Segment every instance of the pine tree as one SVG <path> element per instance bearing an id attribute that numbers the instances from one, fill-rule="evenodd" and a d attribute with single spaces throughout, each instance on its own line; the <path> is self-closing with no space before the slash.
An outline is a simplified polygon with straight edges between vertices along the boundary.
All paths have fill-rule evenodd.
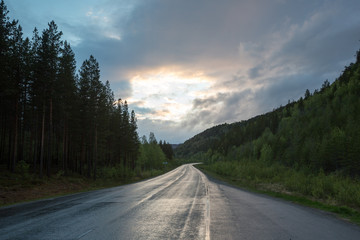
<path id="1" fill-rule="evenodd" d="M 62 129 L 62 168 L 64 172 L 67 172 L 68 168 L 70 142 L 71 138 L 70 132 L 75 131 L 74 127 L 79 123 L 75 121 L 78 119 L 77 113 L 77 99 L 76 90 L 77 92 L 76 83 L 76 77 L 75 73 L 76 69 L 76 65 L 75 56 L 69 44 L 65 41 L 62 49 L 60 50 L 61 54 L 59 64 L 59 68 L 58 79 L 56 88 L 57 90 L 56 92 L 58 114 L 58 123 Z"/>
<path id="2" fill-rule="evenodd" d="M 90 177 L 93 171 L 93 177 L 96 177 L 96 171 L 98 139 L 98 131 L 101 110 L 106 103 L 105 89 L 104 85 L 100 82 L 100 72 L 99 65 L 95 58 L 91 55 L 89 59 L 84 61 L 80 71 L 79 89 L 80 105 L 80 110 L 82 118 L 82 144 L 81 148 L 82 162 L 84 164 L 86 158 L 87 170 L 87 176 Z"/>
<path id="3" fill-rule="evenodd" d="M 130 143 L 131 158 L 132 168 L 134 171 L 135 167 L 135 163 L 138 156 L 139 148 L 140 143 L 139 138 L 137 131 L 137 121 L 134 110 L 131 111 L 130 126 L 130 138 L 129 140 L 131 144 Z"/>
<path id="4" fill-rule="evenodd" d="M 16 52 L 20 42 L 21 32 L 21 28 L 17 26 L 18 22 L 14 20 L 10 21 L 8 14 L 9 12 L 3 0 L 0 2 L 0 88 L 1 126 L 0 149 L 1 153 L 0 158 L 3 162 L 7 162 L 8 168 L 13 171 L 15 163 L 17 150 L 18 118 L 19 84 L 15 78 L 13 70 L 17 68 L 15 60 L 17 56 Z"/>
<path id="5" fill-rule="evenodd" d="M 150 132 L 149 137 L 149 144 L 157 144 L 157 141 L 155 136 L 153 132 Z"/>
<path id="6" fill-rule="evenodd" d="M 123 164 L 124 168 L 131 167 L 129 166 L 130 164 L 130 153 L 131 141 L 130 143 L 131 135 L 130 122 L 130 118 L 127 101 L 125 100 L 123 105 L 122 108 L 122 123 L 121 125 L 122 139 L 121 143 L 123 147 Z"/>
<path id="7" fill-rule="evenodd" d="M 10 66 L 10 86 L 9 90 L 11 95 L 9 97 L 13 111 L 12 117 L 13 121 L 11 147 L 11 157 L 9 163 L 9 170 L 14 171 L 17 160 L 18 154 L 18 146 L 20 118 L 20 95 L 24 79 L 23 69 L 24 65 L 22 59 L 23 50 L 23 46 L 22 29 L 20 25 L 16 27 L 12 28 L 12 31 L 10 39 L 10 56 L 9 60 Z"/>
<path id="8" fill-rule="evenodd" d="M 42 119 L 40 164 L 40 175 L 42 178 L 42 173 L 45 154 L 45 136 L 47 130 L 46 144 L 47 142 L 46 171 L 48 176 L 50 175 L 51 163 L 52 159 L 53 131 L 53 96 L 57 79 L 58 68 L 60 56 L 60 49 L 62 45 L 61 37 L 62 33 L 58 31 L 57 26 L 53 20 L 48 24 L 48 28 L 42 32 L 41 41 L 39 48 L 38 58 L 38 74 L 37 78 L 39 90 L 42 102 Z M 48 112 L 48 116 L 46 119 L 46 109 Z"/>

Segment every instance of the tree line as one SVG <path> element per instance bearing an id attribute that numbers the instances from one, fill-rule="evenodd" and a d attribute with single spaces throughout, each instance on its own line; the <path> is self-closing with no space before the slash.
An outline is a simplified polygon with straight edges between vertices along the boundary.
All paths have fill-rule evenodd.
<path id="1" fill-rule="evenodd" d="M 168 164 L 172 165 L 176 165 L 176 164 L 173 158 L 174 153 L 171 145 L 165 141 L 160 140 L 160 142 L 157 141 L 154 133 L 150 132 L 148 139 L 145 135 L 141 137 L 140 154 L 138 160 L 138 165 L 139 171 L 146 171 L 152 169 L 161 169 L 165 168 Z"/>
<path id="2" fill-rule="evenodd" d="M 26 164 L 41 177 L 45 174 L 49 176 L 55 172 L 61 171 L 65 173 L 74 172 L 90 177 L 96 178 L 98 167 L 120 165 L 126 169 L 134 170 L 139 156 L 140 143 L 137 131 L 136 116 L 134 111 L 129 112 L 127 101 L 115 100 L 109 82 L 104 83 L 100 81 L 100 72 L 99 63 L 92 55 L 82 63 L 81 67 L 77 74 L 75 56 L 68 41 L 61 39 L 62 34 L 53 20 L 41 33 L 35 28 L 31 39 L 23 36 L 22 29 L 17 20 L 11 20 L 6 6 L 3 0 L 0 4 L 0 107 L 1 111 L 0 120 L 0 165 L 6 166 L 10 171 L 14 171 L 19 163 Z"/>
<path id="3" fill-rule="evenodd" d="M 328 173 L 337 173 L 353 177 L 360 176 L 360 62 L 360 50 L 355 54 L 356 61 L 345 67 L 342 74 L 331 84 L 328 80 L 324 81 L 320 89 L 316 89 L 312 94 L 307 88 L 303 97 L 295 101 L 289 101 L 286 106 L 282 106 L 272 111 L 245 121 L 220 125 L 207 130 L 190 139 L 176 149 L 177 156 L 190 158 L 194 156 L 208 163 L 214 163 L 220 161 L 243 161 L 260 160 L 269 164 L 276 163 L 297 169 L 309 169 L 316 172 L 321 171 Z"/>

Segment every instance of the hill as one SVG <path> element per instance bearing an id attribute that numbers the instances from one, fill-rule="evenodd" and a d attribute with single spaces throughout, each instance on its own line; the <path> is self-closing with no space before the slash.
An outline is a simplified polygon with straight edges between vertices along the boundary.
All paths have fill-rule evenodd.
<path id="1" fill-rule="evenodd" d="M 350 176 L 360 176 L 360 170 L 360 57 L 360 50 L 356 55 L 356 62 L 345 67 L 342 73 L 331 85 L 327 79 L 320 88 L 312 93 L 306 89 L 304 96 L 299 99 L 265 114 L 257 116 L 246 121 L 220 125 L 210 128 L 188 140 L 174 151 L 178 157 L 190 158 L 195 155 L 200 156 L 203 160 L 212 162 L 220 160 L 233 160 L 240 161 L 246 159 L 281 163 L 283 165 L 293 167 L 306 167 L 317 171 L 321 169 L 328 173 L 337 171 Z"/>
<path id="2" fill-rule="evenodd" d="M 206 130 L 201 133 L 198 134 L 186 141 L 182 144 L 178 145 L 175 151 L 177 157 L 186 158 L 191 156 L 199 152 L 205 152 L 215 144 L 219 141 L 222 136 L 229 131 L 231 125 L 227 124 L 223 124 L 221 125 L 215 126 Z"/>

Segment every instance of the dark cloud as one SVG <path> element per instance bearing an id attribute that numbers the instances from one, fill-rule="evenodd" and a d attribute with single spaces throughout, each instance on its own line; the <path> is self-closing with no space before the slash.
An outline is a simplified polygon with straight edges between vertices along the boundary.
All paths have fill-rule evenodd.
<path id="1" fill-rule="evenodd" d="M 355 1 L 348 1 L 348 5 L 341 1 L 249 1 L 227 0 L 220 3 L 214 0 L 192 1 L 176 1 L 150 0 L 136 6 L 127 18 L 117 17 L 117 13 L 122 11 L 116 1 L 108 1 L 108 6 L 117 9 L 111 11 L 114 22 L 122 33 L 122 40 L 110 39 L 100 35 L 92 29 L 84 29 L 77 31 L 83 34 L 82 38 L 87 40 L 75 48 L 82 58 L 86 57 L 90 52 L 98 57 L 104 69 L 103 76 L 109 79 L 108 74 L 116 69 L 125 75 L 117 77 L 124 80 L 127 72 L 145 68 L 151 68 L 166 65 L 179 65 L 189 68 L 202 70 L 209 74 L 214 74 L 219 70 L 222 75 L 229 74 L 218 81 L 229 81 L 228 77 L 235 73 L 221 71 L 214 67 L 213 59 L 226 64 L 232 63 L 235 71 L 239 56 L 237 49 L 240 43 L 252 43 L 252 48 L 247 52 L 258 60 L 247 72 L 247 76 L 252 79 L 262 77 L 268 73 L 269 69 L 278 68 L 283 71 L 291 70 L 312 72 L 316 75 L 341 68 L 343 63 L 351 56 L 358 46 L 360 21 L 353 6 L 360 5 Z M 120 81 L 112 76 L 111 81 Z M 220 62 L 218 68 L 222 67 Z"/>
<path id="2" fill-rule="evenodd" d="M 112 81 L 111 84 L 111 89 L 115 89 L 114 95 L 115 99 L 121 98 L 122 99 L 128 99 L 132 94 L 132 87 L 128 80 L 121 80 L 117 79 L 117 81 Z M 112 77 L 111 79 L 113 79 Z"/>
<path id="3" fill-rule="evenodd" d="M 215 125 L 226 122 L 233 122 L 237 121 L 244 120 L 252 116 L 256 113 L 256 109 L 251 109 L 255 102 L 252 100 L 253 93 L 251 89 L 246 89 L 242 91 L 238 91 L 227 93 L 219 93 L 214 96 L 209 97 L 204 99 L 195 99 L 193 102 L 193 108 L 184 121 L 183 120 L 182 126 L 188 129 L 192 129 L 197 128 L 200 126 L 210 126 Z"/>
<path id="4" fill-rule="evenodd" d="M 207 108 L 205 109 L 211 108 L 215 105 L 223 102 L 223 101 L 227 96 L 227 94 L 225 93 L 217 93 L 216 96 L 214 96 L 202 99 L 197 98 L 193 100 L 193 105 L 192 105 L 194 110 L 198 109 L 202 109 Z"/>
<path id="5" fill-rule="evenodd" d="M 253 79 L 255 78 L 259 78 L 257 77 L 261 76 L 260 71 L 263 70 L 263 66 L 259 65 L 258 66 L 251 68 L 248 72 L 248 74 L 249 78 Z"/>
<path id="6" fill-rule="evenodd" d="M 236 61 L 238 44 L 243 38 L 247 39 L 256 34 L 251 25 L 257 30 L 261 24 L 257 18 L 250 18 L 250 14 L 264 16 L 259 14 L 264 12 L 267 4 L 252 4 L 253 1 L 225 1 L 220 4 L 216 1 L 177 1 L 149 0 L 137 7 L 125 22 L 122 17 L 117 20 L 116 11 L 112 11 L 115 24 L 119 26 L 119 31 L 123 32 L 121 41 L 112 41 L 105 38 L 99 40 L 99 34 L 94 31 L 93 27 L 81 29 L 82 38 L 86 40 L 79 47 L 79 52 L 89 51 L 89 49 L 103 56 L 103 61 L 106 66 L 115 65 L 127 71 L 129 68 L 146 67 L 150 68 L 170 63 L 173 64 L 193 66 L 195 64 L 200 68 L 206 68 L 211 59 L 220 57 L 229 61 Z M 113 2 L 116 7 L 117 2 Z"/>

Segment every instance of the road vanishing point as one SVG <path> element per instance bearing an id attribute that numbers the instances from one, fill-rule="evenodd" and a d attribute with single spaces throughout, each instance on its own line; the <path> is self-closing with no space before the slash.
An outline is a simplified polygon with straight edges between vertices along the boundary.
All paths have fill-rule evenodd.
<path id="1" fill-rule="evenodd" d="M 149 180 L 122 186 L 26 203 L 0 208 L 0 239 L 57 239 L 61 240 L 96 239 L 203 239 L 252 239 L 256 240 L 279 239 L 287 240 L 304 239 L 349 239 L 360 240 L 360 227 L 340 219 L 331 214 L 263 195 L 242 190 L 209 178 L 189 163 L 179 167 L 165 174 Z"/>

